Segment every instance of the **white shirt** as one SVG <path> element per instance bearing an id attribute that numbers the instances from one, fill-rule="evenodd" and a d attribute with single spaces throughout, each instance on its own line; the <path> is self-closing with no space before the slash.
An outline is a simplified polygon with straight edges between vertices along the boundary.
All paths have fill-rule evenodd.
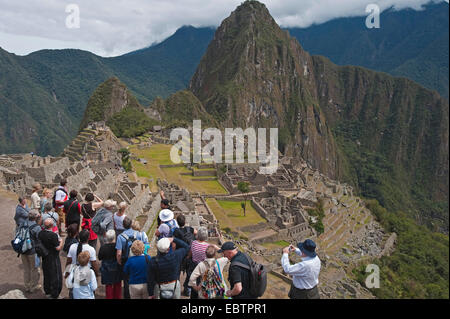
<path id="1" fill-rule="evenodd" d="M 37 192 L 33 192 L 31 196 L 31 209 L 39 209 L 40 207 L 40 198 Z"/>
<path id="2" fill-rule="evenodd" d="M 292 266 L 289 261 L 289 256 L 286 252 L 281 258 L 281 262 L 283 269 L 286 274 L 292 275 L 293 279 L 293 284 L 295 288 L 302 289 L 311 289 L 318 285 L 319 279 L 318 281 L 321 266 L 321 262 L 318 256 L 313 258 L 309 257 L 302 257 L 302 261 Z M 300 254 L 300 250 L 297 248 L 295 253 Z"/>
<path id="3" fill-rule="evenodd" d="M 76 252 L 77 254 L 78 243 L 75 243 L 70 246 L 69 251 L 67 255 L 67 258 L 72 258 L 72 264 L 74 264 L 78 265 L 77 257 Z M 82 248 L 82 252 L 84 251 L 88 251 L 90 255 L 90 260 L 88 264 L 89 267 L 91 267 L 91 261 L 96 261 L 96 250 L 91 246 L 87 244 L 83 244 Z"/>
<path id="4" fill-rule="evenodd" d="M 61 189 L 65 189 L 64 188 L 60 186 L 56 191 L 55 196 L 55 201 L 60 201 L 58 202 L 66 201 L 68 199 L 68 195 Z M 59 205 L 56 207 L 60 208 L 64 207 L 63 203 L 62 205 Z"/>

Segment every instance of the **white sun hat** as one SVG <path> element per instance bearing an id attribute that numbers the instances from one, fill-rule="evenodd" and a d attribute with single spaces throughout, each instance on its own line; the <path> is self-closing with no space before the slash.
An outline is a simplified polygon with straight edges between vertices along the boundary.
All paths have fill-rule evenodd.
<path id="1" fill-rule="evenodd" d="M 168 209 L 164 209 L 160 211 L 159 216 L 159 217 L 162 222 L 166 222 L 171 220 L 174 219 L 174 215 L 173 211 L 172 211 Z"/>
<path id="2" fill-rule="evenodd" d="M 157 243 L 157 248 L 160 253 L 167 253 L 169 250 L 171 244 L 169 239 L 167 238 L 161 238 Z"/>

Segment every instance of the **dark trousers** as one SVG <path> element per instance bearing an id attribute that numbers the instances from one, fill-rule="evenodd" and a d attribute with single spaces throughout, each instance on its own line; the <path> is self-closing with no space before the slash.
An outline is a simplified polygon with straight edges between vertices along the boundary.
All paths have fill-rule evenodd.
<path id="1" fill-rule="evenodd" d="M 96 249 L 97 245 L 97 238 L 93 240 L 89 240 L 88 243 L 89 245 L 95 249 Z"/>
<path id="2" fill-rule="evenodd" d="M 124 282 L 123 291 L 123 299 L 130 299 L 129 284 L 129 280 L 128 275 L 124 274 L 123 277 L 123 284 Z"/>
<path id="3" fill-rule="evenodd" d="M 58 298 L 59 294 L 61 293 L 62 287 L 62 272 L 60 260 L 59 255 L 50 254 L 46 257 L 42 257 L 42 265 L 44 280 L 44 290 L 46 295 L 50 295 L 54 299 Z"/>
<path id="4" fill-rule="evenodd" d="M 288 295 L 290 299 L 320 299 L 319 291 L 316 285 L 314 288 L 308 289 L 299 289 L 297 288 L 292 284 Z"/>
<path id="5" fill-rule="evenodd" d="M 193 262 L 191 258 L 189 261 L 188 259 L 188 265 L 186 270 L 187 282 L 189 282 L 190 277 L 198 264 L 198 263 Z M 191 289 L 190 299 L 199 299 L 198 294 L 198 293 L 195 289 Z M 200 284 L 201 279 L 202 278 L 198 277 L 196 282 L 198 286 L 199 282 Z"/>

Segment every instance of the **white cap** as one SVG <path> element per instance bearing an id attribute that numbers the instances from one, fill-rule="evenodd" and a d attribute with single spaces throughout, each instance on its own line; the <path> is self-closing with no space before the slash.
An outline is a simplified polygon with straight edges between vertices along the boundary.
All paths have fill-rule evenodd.
<path id="1" fill-rule="evenodd" d="M 159 216 L 159 217 L 162 222 L 166 222 L 171 220 L 174 219 L 174 215 L 173 211 L 172 211 L 168 209 L 164 209 L 160 211 Z"/>
<path id="2" fill-rule="evenodd" d="M 169 250 L 171 244 L 169 239 L 167 238 L 161 238 L 157 243 L 157 248 L 160 253 L 167 253 Z"/>

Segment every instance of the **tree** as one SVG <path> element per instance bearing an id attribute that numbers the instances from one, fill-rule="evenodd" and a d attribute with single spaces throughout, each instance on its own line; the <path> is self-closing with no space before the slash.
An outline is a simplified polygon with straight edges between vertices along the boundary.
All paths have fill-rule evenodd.
<path id="1" fill-rule="evenodd" d="M 249 185 L 251 185 L 247 182 L 239 182 L 238 185 L 238 189 L 241 193 L 246 194 L 249 192 Z M 244 216 L 246 216 L 246 207 L 247 195 L 245 195 L 244 198 L 244 203 L 241 203 L 241 207 L 243 208 Z"/>
<path id="2" fill-rule="evenodd" d="M 123 148 L 119 150 L 118 153 L 121 154 L 122 162 L 122 166 L 125 170 L 126 172 L 130 172 L 131 170 L 130 154 L 131 154 L 129 150 L 125 148 Z"/>

